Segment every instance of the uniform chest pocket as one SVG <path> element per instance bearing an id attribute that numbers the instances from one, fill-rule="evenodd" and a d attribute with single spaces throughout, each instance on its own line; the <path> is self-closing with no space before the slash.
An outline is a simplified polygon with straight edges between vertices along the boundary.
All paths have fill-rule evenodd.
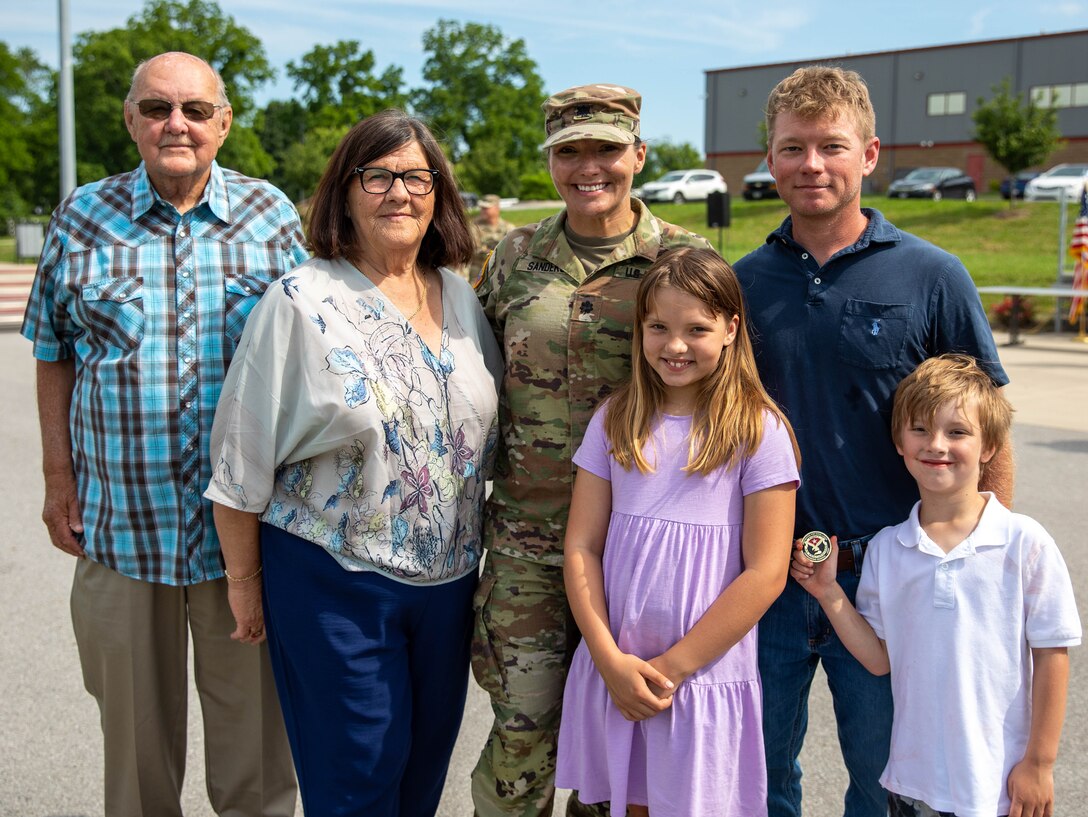
<path id="1" fill-rule="evenodd" d="M 914 307 L 909 304 L 883 304 L 850 299 L 846 302 L 841 325 L 838 356 L 842 362 L 861 368 L 875 370 L 895 368 L 902 356 L 908 338 Z"/>
<path id="2" fill-rule="evenodd" d="M 138 349 L 143 337 L 145 320 L 143 297 L 143 282 L 141 277 L 132 278 L 110 279 L 82 286 L 80 302 L 81 320 L 91 337 L 104 344 L 124 349 Z"/>
<path id="3" fill-rule="evenodd" d="M 225 332 L 234 346 L 239 341 L 249 314 L 270 283 L 266 278 L 254 275 L 227 276 L 224 280 L 225 296 Z"/>

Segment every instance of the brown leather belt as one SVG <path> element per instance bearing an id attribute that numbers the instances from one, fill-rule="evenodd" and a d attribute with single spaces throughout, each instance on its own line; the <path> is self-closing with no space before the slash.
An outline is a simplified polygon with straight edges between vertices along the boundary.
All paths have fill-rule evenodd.
<path id="1" fill-rule="evenodd" d="M 838 545 L 839 549 L 838 556 L 838 571 L 853 570 L 851 571 L 860 572 L 860 562 L 855 559 L 854 544 L 860 545 L 860 549 L 863 556 L 869 542 L 873 538 L 873 534 L 848 540 L 839 541 Z"/>

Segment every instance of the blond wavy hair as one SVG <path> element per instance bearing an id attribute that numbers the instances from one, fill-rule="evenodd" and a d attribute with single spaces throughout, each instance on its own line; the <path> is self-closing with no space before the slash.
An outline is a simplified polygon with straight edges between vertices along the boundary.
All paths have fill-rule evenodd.
<path id="1" fill-rule="evenodd" d="M 773 145 L 775 123 L 779 114 L 789 112 L 804 120 L 832 119 L 845 112 L 853 121 L 863 142 L 868 143 L 875 135 L 875 115 L 866 84 L 857 72 L 836 67 L 818 65 L 799 68 L 780 82 L 770 93 L 765 110 L 768 144 Z"/>

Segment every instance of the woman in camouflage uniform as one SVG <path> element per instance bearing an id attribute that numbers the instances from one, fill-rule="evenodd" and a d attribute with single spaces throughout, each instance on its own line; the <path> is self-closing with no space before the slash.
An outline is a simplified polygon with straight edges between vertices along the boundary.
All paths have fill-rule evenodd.
<path id="1" fill-rule="evenodd" d="M 500 401 L 500 451 L 485 523 L 486 562 L 475 600 L 476 614 L 472 661 L 475 678 L 491 697 L 496 721 L 473 774 L 472 791 L 477 817 L 550 815 L 553 806 L 556 745 L 566 671 L 579 637 L 565 597 L 562 570 L 562 547 L 575 467 L 571 462 L 595 407 L 629 375 L 634 296 L 641 277 L 664 248 L 709 245 L 704 239 L 654 217 L 631 193 L 633 179 L 645 162 L 646 146 L 639 138 L 640 95 L 632 89 L 609 84 L 574 87 L 551 97 L 543 104 L 547 137 L 544 145 L 551 177 L 566 206 L 559 214 L 508 233 L 485 265 L 477 291 L 506 359 Z M 567 814 L 601 814 L 606 807 L 582 805 L 572 796 Z"/>

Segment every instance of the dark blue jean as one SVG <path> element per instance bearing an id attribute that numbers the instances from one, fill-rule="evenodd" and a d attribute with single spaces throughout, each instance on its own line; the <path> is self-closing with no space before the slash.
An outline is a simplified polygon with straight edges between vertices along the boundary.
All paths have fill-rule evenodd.
<path id="1" fill-rule="evenodd" d="M 767 763 L 769 817 L 801 817 L 801 768 L 798 761 L 808 724 L 808 696 L 818 664 L 822 661 L 834 703 L 840 746 L 850 779 L 845 798 L 844 817 L 886 817 L 888 796 L 877 781 L 888 760 L 892 718 L 892 699 L 889 677 L 872 676 L 842 645 L 819 605 L 796 581 L 789 579 L 785 590 L 759 622 L 759 665 L 764 697 L 764 738 Z M 838 581 L 853 603 L 859 579 L 852 570 L 839 572 Z"/>

